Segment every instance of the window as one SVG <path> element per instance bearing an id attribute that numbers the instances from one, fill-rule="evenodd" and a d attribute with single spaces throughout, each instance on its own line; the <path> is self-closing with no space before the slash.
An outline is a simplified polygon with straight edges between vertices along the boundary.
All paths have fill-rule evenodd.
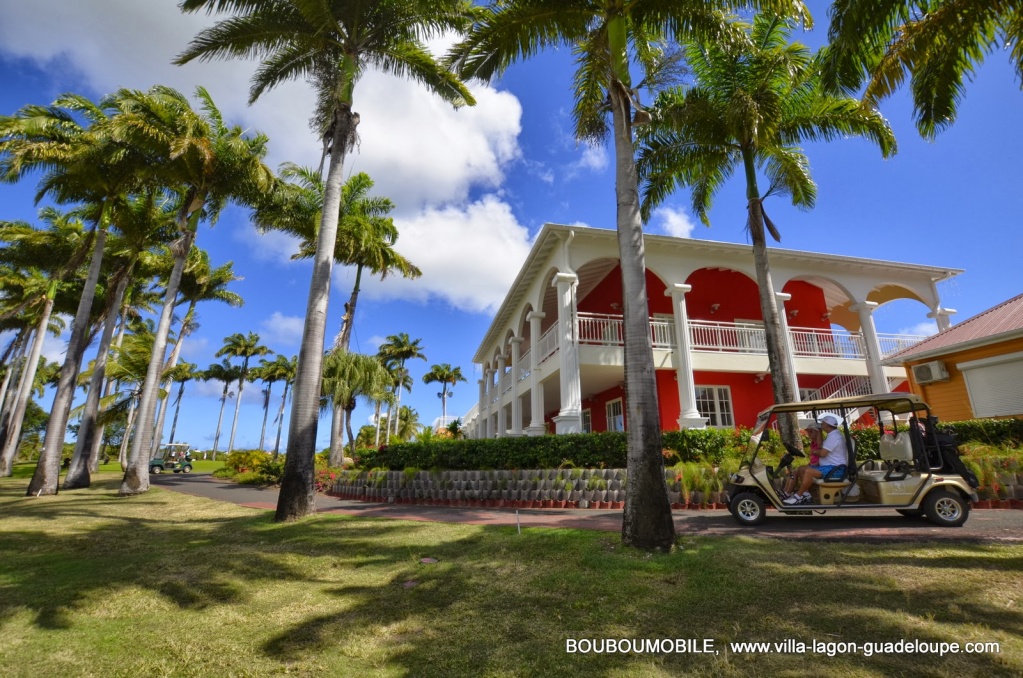
<path id="1" fill-rule="evenodd" d="M 810 388 L 799 388 L 799 395 L 800 401 L 812 400 L 817 398 L 818 389 Z"/>
<path id="2" fill-rule="evenodd" d="M 623 403 L 622 398 L 614 399 L 606 404 L 607 426 L 607 431 L 624 431 L 624 426 Z"/>
<path id="3" fill-rule="evenodd" d="M 695 388 L 696 398 L 696 406 L 701 416 L 709 418 L 708 426 L 719 428 L 730 428 L 734 426 L 734 421 L 729 386 L 699 386 Z"/>
<path id="4" fill-rule="evenodd" d="M 592 433 L 592 417 L 590 409 L 584 409 L 581 414 L 582 426 L 582 433 Z"/>
<path id="5" fill-rule="evenodd" d="M 974 417 L 1015 416 L 1023 413 L 1023 398 L 1019 386 L 1023 376 L 1023 351 L 1009 354 L 955 364 L 964 376 Z"/>

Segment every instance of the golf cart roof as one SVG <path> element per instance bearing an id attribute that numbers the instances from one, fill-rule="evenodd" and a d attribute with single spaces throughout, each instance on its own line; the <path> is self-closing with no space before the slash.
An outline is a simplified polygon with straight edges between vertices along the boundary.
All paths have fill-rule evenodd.
<path id="1" fill-rule="evenodd" d="M 777 404 L 763 411 L 761 415 L 768 413 L 822 411 L 850 410 L 868 407 L 876 407 L 897 414 L 910 413 L 927 409 L 927 405 L 918 395 L 910 393 L 885 393 L 820 400 L 796 402 Z"/>

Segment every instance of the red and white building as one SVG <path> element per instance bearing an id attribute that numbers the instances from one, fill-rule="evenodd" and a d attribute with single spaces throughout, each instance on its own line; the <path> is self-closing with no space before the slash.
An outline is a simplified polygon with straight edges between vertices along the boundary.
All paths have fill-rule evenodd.
<path id="1" fill-rule="evenodd" d="M 476 438 L 617 430 L 626 428 L 623 383 L 622 300 L 616 231 L 545 224 L 472 360 L 482 367 L 478 402 L 462 420 L 468 435 Z M 645 239 L 650 328 L 662 429 L 747 426 L 773 399 L 751 246 L 649 235 Z M 902 298 L 922 303 L 941 331 L 948 328 L 950 310 L 942 307 L 936 284 L 962 272 L 954 269 L 771 248 L 770 260 L 783 328 L 790 351 L 795 390 L 803 400 L 906 389 L 904 368 L 882 365 L 884 359 L 924 337 L 884 334 L 876 332 L 872 312 L 880 306 Z"/>

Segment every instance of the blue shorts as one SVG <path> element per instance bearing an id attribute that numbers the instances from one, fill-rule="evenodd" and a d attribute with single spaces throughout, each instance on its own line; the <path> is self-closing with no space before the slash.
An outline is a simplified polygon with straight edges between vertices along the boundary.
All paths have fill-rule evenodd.
<path id="1" fill-rule="evenodd" d="M 834 469 L 839 467 L 836 465 L 824 465 L 820 466 L 810 466 L 822 474 L 822 477 L 825 477 Z M 836 480 L 836 481 L 844 479 L 845 473 L 844 468 L 842 471 L 833 475 L 830 480 Z"/>

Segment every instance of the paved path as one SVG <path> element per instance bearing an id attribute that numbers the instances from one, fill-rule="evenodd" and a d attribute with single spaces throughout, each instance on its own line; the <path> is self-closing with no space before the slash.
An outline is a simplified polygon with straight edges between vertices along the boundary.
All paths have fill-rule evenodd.
<path id="1" fill-rule="evenodd" d="M 921 519 L 904 518 L 893 511 L 849 511 L 838 515 L 790 516 L 770 515 L 764 524 L 755 528 L 741 527 L 726 510 L 674 511 L 675 529 L 681 535 L 740 535 L 794 539 L 879 542 L 919 540 L 1002 542 L 1023 543 L 1023 510 L 974 510 L 962 528 L 941 528 Z M 560 527 L 612 531 L 621 530 L 621 511 L 584 509 L 488 509 L 371 503 L 317 495 L 317 512 L 333 513 L 404 520 L 514 526 L 518 522 L 523 527 Z M 276 509 L 278 489 L 239 485 L 214 478 L 207 474 L 162 474 L 149 477 L 154 486 L 258 509 Z"/>

